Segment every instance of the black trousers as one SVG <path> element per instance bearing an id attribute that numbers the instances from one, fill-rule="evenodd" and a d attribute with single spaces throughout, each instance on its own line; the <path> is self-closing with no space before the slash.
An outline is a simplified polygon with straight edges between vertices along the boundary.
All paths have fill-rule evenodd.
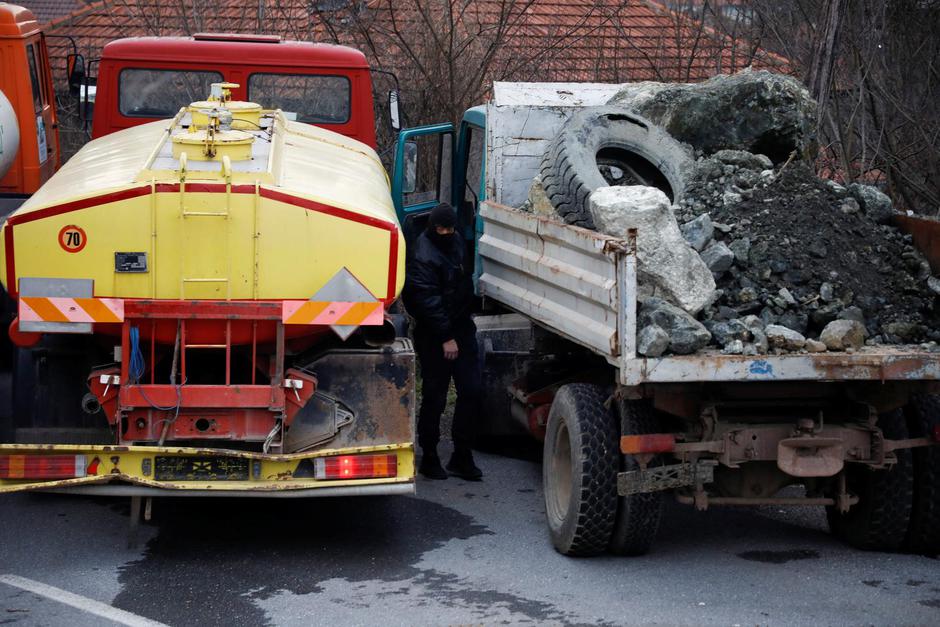
<path id="1" fill-rule="evenodd" d="M 422 398 L 418 419 L 418 443 L 423 450 L 434 450 L 440 439 L 440 417 L 445 408 L 450 381 L 453 379 L 457 394 L 456 406 L 452 426 L 452 439 L 456 449 L 468 449 L 473 445 L 474 421 L 481 405 L 482 375 L 479 360 L 475 326 L 471 323 L 455 337 L 458 346 L 458 356 L 456 360 L 445 360 L 443 352 L 443 343 L 437 339 L 421 332 L 420 328 L 415 329 L 415 346 L 421 369 L 422 381 Z"/>

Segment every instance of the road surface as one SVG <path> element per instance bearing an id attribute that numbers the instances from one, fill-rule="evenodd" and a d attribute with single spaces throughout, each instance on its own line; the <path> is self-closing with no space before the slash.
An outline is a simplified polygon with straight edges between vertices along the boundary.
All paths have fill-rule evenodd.
<path id="1" fill-rule="evenodd" d="M 560 624 L 764 625 L 801 624 L 940 624 L 940 561 L 919 556 L 858 552 L 842 545 L 827 535 L 823 512 L 808 508 L 723 509 L 702 513 L 670 503 L 654 552 L 641 558 L 566 559 L 553 551 L 544 528 L 538 463 L 480 454 L 478 461 L 487 474 L 483 483 L 421 481 L 417 497 L 297 501 L 275 500 L 178 499 L 154 501 L 154 521 L 142 525 L 138 549 L 127 549 L 128 500 L 49 495 L 13 495 L 0 498 L 0 625 L 101 624 L 239 625 Z"/>

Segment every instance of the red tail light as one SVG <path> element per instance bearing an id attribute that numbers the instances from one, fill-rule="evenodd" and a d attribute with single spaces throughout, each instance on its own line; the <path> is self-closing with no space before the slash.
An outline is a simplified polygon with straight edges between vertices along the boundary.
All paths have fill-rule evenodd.
<path id="1" fill-rule="evenodd" d="M 623 454 L 664 453 L 673 451 L 675 446 L 675 437 L 671 434 L 649 434 L 647 435 L 630 435 L 621 437 L 621 443 L 620 447 Z"/>
<path id="2" fill-rule="evenodd" d="M 386 454 L 382 455 L 348 455 L 320 458 L 314 460 L 315 478 L 319 480 L 334 480 L 376 478 L 387 478 L 397 476 L 397 456 L 393 454 Z"/>
<path id="3" fill-rule="evenodd" d="M 82 455 L 6 455 L 0 457 L 0 479 L 62 479 L 82 477 L 86 476 L 86 457 Z"/>

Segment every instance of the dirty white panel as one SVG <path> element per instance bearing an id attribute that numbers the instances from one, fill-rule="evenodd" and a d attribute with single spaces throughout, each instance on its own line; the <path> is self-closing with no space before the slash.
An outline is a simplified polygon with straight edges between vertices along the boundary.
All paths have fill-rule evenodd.
<path id="1" fill-rule="evenodd" d="M 526 199 L 533 177 L 538 173 L 542 158 L 547 148 L 574 109 L 558 107 L 500 106 L 490 103 L 487 107 L 487 197 L 498 203 L 518 208 Z"/>
<path id="2" fill-rule="evenodd" d="M 569 107 L 599 106 L 604 104 L 623 87 L 619 84 L 597 83 L 545 83 L 523 82 L 494 82 L 494 90 L 493 102 L 498 106 L 530 106 Z"/>

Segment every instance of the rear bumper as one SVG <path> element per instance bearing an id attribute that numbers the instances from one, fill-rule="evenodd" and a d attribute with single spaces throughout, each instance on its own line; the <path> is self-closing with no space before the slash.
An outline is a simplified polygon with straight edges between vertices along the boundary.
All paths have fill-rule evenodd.
<path id="1" fill-rule="evenodd" d="M 39 456 L 84 455 L 87 462 L 85 476 L 63 479 L 0 479 L 0 494 L 27 491 L 49 491 L 86 494 L 129 496 L 216 496 L 301 498 L 317 496 L 336 496 L 406 494 L 414 492 L 415 469 L 413 443 L 350 448 L 324 449 L 304 453 L 277 455 L 231 450 L 177 447 L 135 446 L 53 445 L 0 444 L 0 455 L 22 455 Z M 394 455 L 396 464 L 394 477 L 334 480 L 317 479 L 312 471 L 316 458 L 360 454 Z M 195 474 L 168 479 L 156 477 L 156 457 L 173 460 L 191 458 L 222 460 L 232 460 L 242 467 L 247 466 L 246 474 L 235 477 L 203 476 Z"/>
<path id="2" fill-rule="evenodd" d="M 32 491 L 55 493 L 100 496 L 135 497 L 218 497 L 241 498 L 300 498 L 403 495 L 411 495 L 415 493 L 415 484 L 413 480 L 406 483 L 333 487 L 322 487 L 306 489 L 274 490 L 203 490 L 199 489 L 171 490 L 161 487 L 151 487 L 139 485 L 122 485 L 116 484 L 92 485 L 58 488 L 36 488 Z"/>

